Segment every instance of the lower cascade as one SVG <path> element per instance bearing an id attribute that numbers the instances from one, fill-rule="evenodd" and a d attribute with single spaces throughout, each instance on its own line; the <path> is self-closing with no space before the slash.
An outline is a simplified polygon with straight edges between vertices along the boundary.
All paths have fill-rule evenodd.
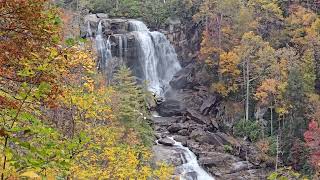
<path id="1" fill-rule="evenodd" d="M 179 168 L 181 169 L 180 180 L 214 180 L 214 178 L 207 173 L 198 163 L 196 155 L 186 147 L 181 144 L 181 143 L 176 141 L 171 137 L 168 138 L 172 140 L 175 142 L 174 146 L 179 149 L 181 149 L 183 153 L 182 153 L 181 157 L 183 161 L 183 163 Z"/>

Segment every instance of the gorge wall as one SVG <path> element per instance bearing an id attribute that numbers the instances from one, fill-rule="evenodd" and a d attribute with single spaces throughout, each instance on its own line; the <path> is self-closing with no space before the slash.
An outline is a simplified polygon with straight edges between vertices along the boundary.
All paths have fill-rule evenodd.
<path id="1" fill-rule="evenodd" d="M 82 33 L 83 37 L 95 38 L 96 45 L 104 50 L 100 55 L 100 68 L 107 73 L 112 73 L 113 69 L 123 63 L 129 66 L 139 81 L 146 80 L 151 82 L 151 90 L 162 95 L 162 84 L 170 88 L 170 94 L 165 94 L 165 101 L 158 104 L 155 108 L 159 116 L 155 115 L 152 120 L 159 144 L 153 147 L 157 159 L 165 161 L 177 167 L 177 171 L 189 159 L 185 157 L 188 153 L 176 144 L 171 137 L 182 145 L 189 148 L 196 156 L 201 166 L 217 179 L 265 179 L 270 162 L 259 155 L 259 150 L 248 141 L 236 138 L 223 130 L 224 124 L 216 119 L 220 113 L 220 105 L 223 99 L 218 95 L 210 93 L 208 89 L 201 81 L 201 76 L 196 67 L 191 61 L 195 59 L 200 41 L 200 29 L 193 25 L 183 25 L 177 20 L 171 20 L 164 30 L 157 30 L 160 32 L 150 32 L 142 22 L 130 19 L 108 18 L 107 14 L 93 14 L 85 17 Z M 195 172 L 188 172 L 184 177 L 194 179 L 201 177 Z M 99 45 L 102 35 L 104 46 Z M 111 52 L 112 57 L 103 54 Z M 179 60 L 182 68 L 175 63 Z M 105 62 L 109 63 L 104 68 Z"/>

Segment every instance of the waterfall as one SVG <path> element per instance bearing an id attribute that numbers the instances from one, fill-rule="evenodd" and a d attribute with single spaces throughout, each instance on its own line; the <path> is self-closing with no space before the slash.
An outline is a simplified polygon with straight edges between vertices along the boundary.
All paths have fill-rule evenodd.
<path id="1" fill-rule="evenodd" d="M 143 22 L 135 20 L 130 20 L 129 24 L 129 28 L 134 34 L 137 44 L 136 42 L 138 56 L 138 60 L 141 66 L 143 77 L 139 77 L 146 81 L 148 85 L 149 90 L 162 97 L 169 88 L 169 82 L 177 71 L 181 69 L 177 56 L 173 47 L 163 34 L 159 32 L 150 32 L 146 25 Z"/>
<path id="2" fill-rule="evenodd" d="M 118 35 L 118 43 L 119 41 L 118 46 L 118 50 L 120 60 L 122 57 L 123 59 L 123 42 L 121 34 L 119 37 Z"/>
<path id="3" fill-rule="evenodd" d="M 123 57 L 121 57 L 125 60 L 127 60 L 127 55 L 128 47 L 128 43 L 127 36 L 123 36 Z"/>
<path id="4" fill-rule="evenodd" d="M 182 156 L 183 163 L 180 168 L 181 168 L 182 171 L 180 175 L 180 180 L 214 180 L 214 178 L 207 173 L 198 163 L 196 155 L 192 152 L 186 147 L 184 147 L 181 143 L 176 141 L 171 137 L 168 138 L 172 139 L 175 143 L 174 146 L 179 149 L 181 149 L 183 153 Z"/>
<path id="5" fill-rule="evenodd" d="M 173 137 L 166 137 L 170 139 L 175 143 L 170 147 L 171 151 L 173 148 L 178 154 L 179 152 L 182 161 L 181 165 L 177 167 L 176 171 L 179 176 L 180 180 L 215 180 L 212 176 L 207 173 L 198 163 L 196 155 L 186 147 L 184 146 L 179 142 L 175 141 Z M 158 140 L 156 141 L 157 145 L 159 145 Z M 158 116 L 153 116 L 156 117 Z"/>
<path id="6" fill-rule="evenodd" d="M 146 25 L 142 22 L 137 20 L 130 20 L 129 25 L 129 30 L 132 31 L 138 31 L 142 32 L 144 31 L 148 32 L 149 30 Z"/>
<path id="7" fill-rule="evenodd" d="M 87 27 L 87 37 L 91 37 L 90 38 L 93 36 L 90 23 L 88 20 Z"/>
<path id="8" fill-rule="evenodd" d="M 98 28 L 97 33 L 95 38 L 96 46 L 98 54 L 98 55 L 100 59 L 98 67 L 103 70 L 105 70 L 107 66 L 107 64 L 112 57 L 111 48 L 111 44 L 109 38 L 109 36 L 107 40 L 106 41 L 103 37 L 102 25 L 102 21 L 100 21 L 98 25 Z"/>

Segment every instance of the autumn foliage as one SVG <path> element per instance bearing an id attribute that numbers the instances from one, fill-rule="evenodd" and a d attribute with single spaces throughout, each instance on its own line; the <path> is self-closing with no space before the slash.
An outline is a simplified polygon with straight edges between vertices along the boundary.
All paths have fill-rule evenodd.
<path id="1" fill-rule="evenodd" d="M 143 124 L 150 130 L 150 126 L 145 122 L 137 122 L 136 110 L 145 112 L 145 105 L 141 102 L 135 102 L 136 99 L 143 99 L 142 95 L 136 91 L 128 92 L 120 91 L 116 93 L 114 86 L 105 87 L 105 79 L 97 71 L 94 56 L 90 50 L 92 46 L 89 42 L 74 40 L 73 44 L 62 43 L 60 38 L 62 21 L 60 17 L 60 11 L 48 0 L 0 0 L 0 144 L 0 171 L 1 179 L 19 179 L 23 178 L 40 179 L 96 179 L 100 178 L 111 179 L 165 179 L 172 175 L 172 168 L 162 163 L 151 167 L 152 153 L 149 146 L 143 143 L 141 132 L 145 129 L 139 125 Z M 125 107 L 135 113 L 126 115 L 126 119 L 134 124 L 139 124 L 134 127 L 127 126 L 117 114 L 125 114 L 121 98 L 133 97 L 133 105 L 128 103 Z M 129 88 L 122 85 L 123 89 L 137 90 L 136 84 L 132 83 Z M 123 78 L 134 79 L 129 72 Z M 152 141 L 152 131 L 148 131 L 150 139 Z"/>
<path id="2" fill-rule="evenodd" d="M 304 134 L 304 138 L 310 150 L 310 160 L 313 166 L 319 171 L 320 169 L 320 128 L 317 122 L 315 121 L 311 121 L 309 124 L 309 129 Z"/>

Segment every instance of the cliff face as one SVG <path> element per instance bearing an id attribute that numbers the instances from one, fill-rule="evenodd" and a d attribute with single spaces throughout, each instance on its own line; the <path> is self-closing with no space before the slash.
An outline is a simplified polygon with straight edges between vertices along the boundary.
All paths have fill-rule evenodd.
<path id="1" fill-rule="evenodd" d="M 178 55 L 178 58 L 184 67 L 194 60 L 197 56 L 197 51 L 199 51 L 200 47 L 201 39 L 201 35 L 202 27 L 197 24 L 190 22 L 192 23 L 183 23 L 178 19 L 170 18 L 166 21 L 166 25 L 164 26 L 164 30 L 159 30 L 165 34 L 171 43 L 175 48 Z"/>
<path id="2" fill-rule="evenodd" d="M 130 33 L 131 29 L 129 21 L 131 19 L 117 18 L 109 18 L 107 14 L 97 13 L 99 14 L 93 14 L 87 15 L 83 18 L 83 22 L 81 28 L 81 37 L 87 37 L 89 33 L 88 30 L 88 23 L 94 36 L 97 32 L 98 24 L 101 20 L 103 27 L 103 32 L 106 37 L 110 37 L 111 42 L 112 46 L 112 51 L 114 56 L 118 57 L 122 54 L 119 54 L 119 45 L 121 46 L 119 39 L 127 40 L 127 53 L 129 59 L 135 59 L 136 54 L 134 35 Z M 198 24 L 190 23 L 186 24 L 182 23 L 179 19 L 169 18 L 166 22 L 163 29 L 150 29 L 151 31 L 156 30 L 164 34 L 173 46 L 174 46 L 179 60 L 182 66 L 186 66 L 196 58 L 197 52 L 200 48 L 201 36 L 201 28 L 196 25 Z"/>

